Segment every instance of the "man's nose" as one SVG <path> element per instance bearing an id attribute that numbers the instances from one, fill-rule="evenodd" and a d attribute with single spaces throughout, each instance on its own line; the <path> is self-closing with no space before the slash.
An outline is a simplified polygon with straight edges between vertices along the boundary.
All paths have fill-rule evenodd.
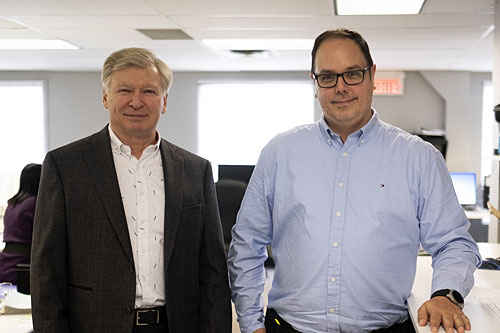
<path id="1" fill-rule="evenodd" d="M 339 94 L 343 94 L 343 93 L 347 92 L 347 88 L 348 86 L 345 82 L 342 76 L 339 76 L 337 82 L 336 86 L 334 88 L 335 93 Z"/>
<path id="2" fill-rule="evenodd" d="M 142 96 L 140 91 L 134 91 L 134 92 L 131 97 L 131 99 L 129 102 L 129 106 L 130 106 L 135 109 L 137 109 L 143 106 Z"/>

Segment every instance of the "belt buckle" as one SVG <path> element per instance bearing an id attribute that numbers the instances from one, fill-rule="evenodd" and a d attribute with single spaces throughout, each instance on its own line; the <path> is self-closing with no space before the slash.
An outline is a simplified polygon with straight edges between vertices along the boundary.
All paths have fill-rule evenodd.
<path id="1" fill-rule="evenodd" d="M 155 309 L 150 309 L 152 310 L 135 310 L 137 311 L 136 320 L 136 326 L 147 326 L 151 324 L 149 323 L 139 323 L 140 313 L 155 312 L 156 312 L 157 316 L 156 324 L 159 324 L 159 315 L 160 311 Z"/>

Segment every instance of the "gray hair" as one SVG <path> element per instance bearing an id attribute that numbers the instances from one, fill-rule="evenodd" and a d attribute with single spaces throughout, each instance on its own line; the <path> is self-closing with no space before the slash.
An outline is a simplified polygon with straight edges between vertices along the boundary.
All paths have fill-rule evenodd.
<path id="1" fill-rule="evenodd" d="M 116 71 L 122 70 L 132 66 L 136 66 L 146 68 L 152 67 L 156 68 L 160 77 L 161 85 L 164 93 L 168 93 L 169 90 L 172 83 L 172 73 L 169 67 L 150 50 L 143 48 L 126 48 L 114 52 L 108 56 L 104 63 L 101 77 L 104 91 L 108 91 L 111 75 Z"/>

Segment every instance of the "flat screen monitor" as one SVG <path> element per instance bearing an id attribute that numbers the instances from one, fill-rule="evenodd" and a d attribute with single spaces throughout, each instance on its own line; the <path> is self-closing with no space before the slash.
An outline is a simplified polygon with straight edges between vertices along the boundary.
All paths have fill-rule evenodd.
<path id="1" fill-rule="evenodd" d="M 460 204 L 465 208 L 471 208 L 475 207 L 477 203 L 476 194 L 476 173 L 457 173 L 453 172 L 450 173 L 454 188 Z"/>
<path id="2" fill-rule="evenodd" d="M 252 174 L 254 169 L 254 165 L 218 165 L 218 179 L 227 179 L 240 180 L 248 183 Z"/>

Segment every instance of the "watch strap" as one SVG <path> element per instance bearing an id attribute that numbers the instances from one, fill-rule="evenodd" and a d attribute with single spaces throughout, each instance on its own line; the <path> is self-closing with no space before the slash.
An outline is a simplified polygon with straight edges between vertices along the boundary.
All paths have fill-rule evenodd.
<path id="1" fill-rule="evenodd" d="M 443 289 L 436 291 L 431 295 L 431 299 L 438 296 L 443 296 L 448 298 L 452 303 L 456 305 L 461 309 L 463 309 L 464 305 L 464 300 L 460 293 L 458 291 L 451 289 Z"/>

